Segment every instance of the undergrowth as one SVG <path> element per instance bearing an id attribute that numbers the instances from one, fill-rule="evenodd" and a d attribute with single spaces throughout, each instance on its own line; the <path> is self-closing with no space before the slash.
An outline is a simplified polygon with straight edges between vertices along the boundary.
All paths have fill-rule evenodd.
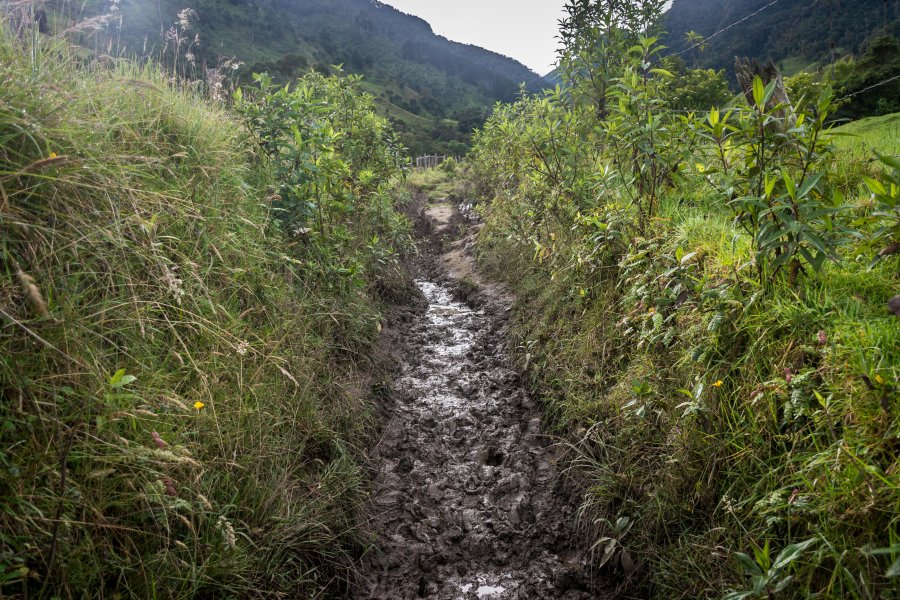
<path id="1" fill-rule="evenodd" d="M 43 36 L 22 43 L 0 27 L 0 509 L 0 595 L 31 597 L 319 597 L 339 594 L 353 576 L 354 562 L 366 542 L 358 530 L 363 477 L 356 458 L 372 418 L 367 399 L 367 355 L 380 326 L 378 307 L 391 285 L 404 286 L 394 260 L 408 230 L 381 189 L 399 168 L 360 175 L 336 124 L 319 123 L 333 129 L 332 156 L 346 156 L 336 181 L 344 206 L 317 239 L 286 229 L 273 214 L 273 196 L 284 182 L 235 114 L 151 66 L 78 64 L 63 45 Z"/>
<path id="2" fill-rule="evenodd" d="M 653 36 L 662 3 L 648 0 L 635 3 L 569 2 L 563 28 L 565 88 L 500 107 L 481 131 L 462 171 L 486 221 L 476 244 L 483 268 L 509 283 L 518 296 L 513 337 L 521 364 L 569 452 L 572 473 L 585 490 L 579 517 L 591 540 L 595 565 L 620 573 L 629 596 L 661 598 L 900 598 L 900 417 L 900 321 L 888 304 L 898 292 L 898 151 L 895 134 L 879 135 L 882 160 L 830 130 L 831 97 L 827 90 L 804 110 L 792 106 L 777 81 L 756 76 L 735 105 L 696 115 L 669 110 L 670 73 Z"/>

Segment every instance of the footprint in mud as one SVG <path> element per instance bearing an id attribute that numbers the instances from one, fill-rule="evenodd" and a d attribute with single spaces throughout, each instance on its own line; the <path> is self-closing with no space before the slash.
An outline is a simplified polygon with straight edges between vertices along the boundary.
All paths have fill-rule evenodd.
<path id="1" fill-rule="evenodd" d="M 353 598 L 383 600 L 426 598 L 439 600 L 578 599 L 603 597 L 591 592 L 583 554 L 576 550 L 581 539 L 574 530 L 574 508 L 560 496 L 549 452 L 540 434 L 539 412 L 511 370 L 503 363 L 501 326 L 490 315 L 454 300 L 449 286 L 425 279 L 417 282 L 429 305 L 423 319 L 410 325 L 402 353 L 402 368 L 388 403 L 384 437 L 372 457 L 379 469 L 375 483 L 375 527 L 380 551 L 369 559 L 363 583 Z"/>

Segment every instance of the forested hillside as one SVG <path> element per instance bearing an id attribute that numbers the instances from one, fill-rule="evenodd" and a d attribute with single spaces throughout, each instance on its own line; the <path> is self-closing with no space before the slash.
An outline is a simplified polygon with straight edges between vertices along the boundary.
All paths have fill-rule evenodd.
<path id="1" fill-rule="evenodd" d="M 895 0 L 676 0 L 663 19 L 666 54 L 674 54 L 670 66 L 694 68 L 694 85 L 710 77 L 699 77 L 700 69 L 722 70 L 729 85 L 736 90 L 734 63 L 736 57 L 748 57 L 763 62 L 772 60 L 782 74 L 794 78 L 789 88 L 798 101 L 815 89 L 829 84 L 842 99 L 834 116 L 843 119 L 853 119 L 900 110 L 900 4 Z"/>
<path id="2" fill-rule="evenodd" d="M 664 25 L 668 32 L 667 45 L 674 51 L 681 51 L 697 44 L 687 40 L 686 34 L 691 31 L 706 38 L 747 17 L 751 17 L 717 36 L 715 40 L 686 52 L 686 60 L 708 68 L 732 68 L 735 56 L 745 56 L 763 60 L 771 58 L 791 74 L 810 65 L 821 65 L 830 62 L 832 47 L 837 58 L 861 51 L 869 38 L 880 33 L 898 33 L 898 4 L 897 0 L 778 0 L 774 3 L 770 0 L 675 0 L 665 16 Z"/>
<path id="3" fill-rule="evenodd" d="M 91 0 L 83 5 L 57 0 L 56 6 L 74 22 L 88 15 L 113 14 L 113 18 L 87 42 L 100 50 L 140 56 L 159 55 L 183 38 L 182 45 L 189 46 L 198 65 L 215 66 L 220 57 L 235 57 L 244 64 L 238 70 L 246 82 L 252 72 L 267 72 L 280 81 L 287 81 L 314 69 L 327 73 L 332 65 L 342 65 L 346 72 L 365 75 L 364 87 L 376 97 L 379 107 L 400 133 L 403 141 L 411 150 L 461 154 L 466 150 L 470 132 L 486 118 L 494 102 L 513 100 L 523 82 L 529 91 L 537 91 L 546 85 L 542 78 L 514 60 L 474 46 L 456 43 L 434 34 L 429 24 L 380 2 L 365 0 L 164 0 L 153 2 L 130 0 L 115 3 L 112 14 L 107 1 Z"/>

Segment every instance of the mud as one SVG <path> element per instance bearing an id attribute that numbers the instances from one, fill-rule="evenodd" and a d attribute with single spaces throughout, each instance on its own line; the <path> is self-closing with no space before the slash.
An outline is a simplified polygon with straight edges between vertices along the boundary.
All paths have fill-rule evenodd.
<path id="1" fill-rule="evenodd" d="M 444 206 L 423 213 L 430 236 L 421 246 L 434 259 L 423 262 L 417 284 L 428 305 L 423 312 L 399 325 L 393 337 L 401 341 L 393 350 L 401 366 L 384 406 L 384 434 L 371 457 L 375 475 L 373 527 L 379 549 L 368 557 L 363 580 L 352 598 L 386 600 L 425 598 L 440 600 L 579 599 L 613 597 L 604 582 L 590 575 L 583 537 L 575 529 L 575 503 L 563 485 L 554 462 L 554 451 L 542 429 L 540 410 L 526 392 L 516 372 L 510 368 L 504 350 L 504 324 L 510 296 L 478 290 L 476 305 L 461 300 L 457 284 L 461 273 L 470 281 L 477 276 L 466 251 L 467 237 L 452 241 L 460 216 Z"/>

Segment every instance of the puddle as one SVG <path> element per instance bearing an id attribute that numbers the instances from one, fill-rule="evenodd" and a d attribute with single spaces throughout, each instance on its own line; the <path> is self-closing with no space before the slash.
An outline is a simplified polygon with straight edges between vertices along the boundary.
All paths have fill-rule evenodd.
<path id="1" fill-rule="evenodd" d="M 480 575 L 476 577 L 477 583 L 465 583 L 459 584 L 459 588 L 462 595 L 458 597 L 462 600 L 470 598 L 472 593 L 479 599 L 490 600 L 497 598 L 503 598 L 507 588 L 496 581 L 503 581 L 495 576 Z M 516 586 L 507 582 L 507 586 Z"/>

